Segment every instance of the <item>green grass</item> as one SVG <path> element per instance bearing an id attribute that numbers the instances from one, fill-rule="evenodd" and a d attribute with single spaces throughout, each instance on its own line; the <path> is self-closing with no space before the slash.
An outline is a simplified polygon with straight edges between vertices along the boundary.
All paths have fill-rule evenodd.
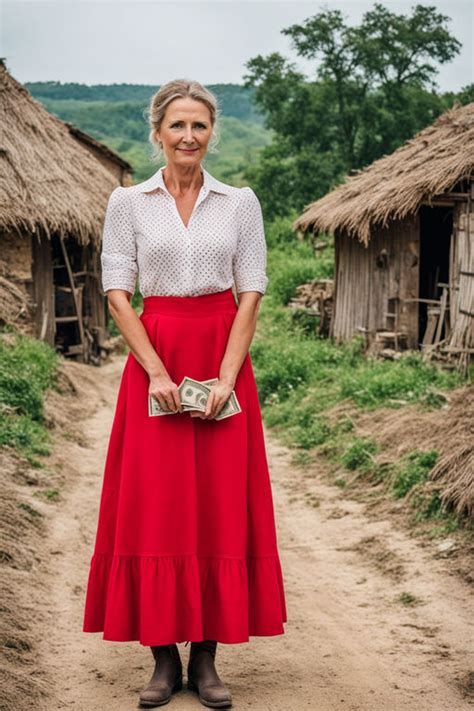
<path id="1" fill-rule="evenodd" d="M 439 455 L 437 451 L 430 450 L 426 452 L 418 451 L 413 451 L 406 456 L 399 467 L 393 482 L 392 488 L 394 496 L 398 498 L 404 497 L 413 487 L 426 482 L 429 473 L 436 463 Z"/>
<path id="2" fill-rule="evenodd" d="M 403 605 L 408 607 L 412 607 L 424 604 L 422 599 L 408 592 L 403 592 L 395 597 L 395 601 Z"/>
<path id="3" fill-rule="evenodd" d="M 375 410 L 381 407 L 399 408 L 414 402 L 421 408 L 440 408 L 447 402 L 443 392 L 464 383 L 460 373 L 444 371 L 432 364 L 424 363 L 420 353 L 413 351 L 403 353 L 398 361 L 374 359 L 365 355 L 363 338 L 359 336 L 338 345 L 316 334 L 316 319 L 301 321 L 287 305 L 299 284 L 317 278 L 331 278 L 333 269 L 334 255 L 332 240 L 324 238 L 325 248 L 315 254 L 309 241 L 298 242 L 290 227 L 294 216 L 278 219 L 266 226 L 269 280 L 267 292 L 262 301 L 257 332 L 251 347 L 251 355 L 257 380 L 263 416 L 268 426 L 280 428 L 285 442 L 301 449 L 324 445 L 334 449 L 338 440 L 347 442 L 346 434 L 354 426 L 347 417 L 334 424 L 329 423 L 326 412 L 343 401 L 362 410 Z"/>
<path id="4" fill-rule="evenodd" d="M 60 492 L 55 489 L 46 489 L 44 490 L 39 490 L 34 492 L 33 495 L 39 498 L 43 497 L 48 501 L 57 501 L 60 497 Z"/>
<path id="5" fill-rule="evenodd" d="M 374 438 L 355 436 L 357 412 L 376 411 L 380 408 L 400 409 L 408 405 L 416 405 L 419 410 L 439 409 L 447 404 L 446 392 L 467 382 L 456 370 L 444 370 L 435 363 L 424 363 L 420 351 L 401 352 L 399 360 L 384 360 L 365 355 L 363 338 L 359 336 L 336 346 L 330 339 L 317 336 L 317 319 L 303 316 L 287 306 L 299 284 L 315 279 L 332 277 L 334 254 L 332 239 L 324 238 L 325 247 L 315 253 L 310 242 L 297 242 L 290 225 L 295 216 L 278 219 L 266 226 L 269 282 L 267 291 L 261 305 L 257 332 L 251 346 L 251 357 L 255 372 L 264 420 L 269 427 L 275 428 L 283 442 L 295 450 L 292 461 L 303 467 L 312 462 L 315 454 L 325 457 L 334 470 L 334 483 L 341 488 L 350 488 L 362 476 L 371 486 L 378 485 L 381 495 L 401 499 L 408 497 L 414 523 L 435 523 L 427 535 L 435 536 L 455 530 L 457 523 L 454 517 L 443 509 L 439 496 L 428 485 L 428 476 L 438 457 L 438 451 L 413 451 L 396 461 L 386 461 Z M 339 404 L 343 404 L 337 415 L 330 411 Z M 346 479 L 343 470 L 358 474 Z"/>
<path id="6" fill-rule="evenodd" d="M 256 374 L 264 416 L 270 426 L 282 424 L 292 429 L 296 443 L 319 444 L 332 434 L 323 416 L 331 407 L 345 400 L 364 410 L 374 410 L 382 406 L 397 408 L 409 403 L 419 403 L 422 407 L 431 393 L 462 384 L 462 378 L 458 373 L 441 371 L 432 365 L 423 363 L 419 354 L 410 352 L 402 355 L 399 361 L 378 361 L 364 356 L 362 338 L 356 337 L 342 345 L 335 345 L 328 340 L 307 334 L 297 325 L 291 322 L 291 317 L 271 292 L 262 302 L 259 332 L 251 347 L 251 355 Z M 298 428 L 306 431 L 298 433 Z"/>
<path id="7" fill-rule="evenodd" d="M 377 450 L 377 445 L 373 440 L 366 438 L 355 438 L 349 445 L 343 453 L 341 457 L 341 461 L 344 467 L 349 470 L 357 470 L 355 469 L 366 470 L 372 468 L 374 461 L 373 454 L 375 454 Z"/>
<path id="8" fill-rule="evenodd" d="M 290 226 L 298 214 L 295 213 L 288 217 L 276 219 L 265 226 L 266 238 L 268 249 L 268 265 L 269 281 L 268 292 L 282 305 L 286 305 L 295 294 L 296 287 L 315 278 L 327 279 L 333 277 L 334 261 L 334 248 L 333 241 L 328 238 L 323 241 L 328 246 L 315 254 L 309 242 L 298 242 Z"/>
<path id="9" fill-rule="evenodd" d="M 3 331 L 0 335 L 0 444 L 14 446 L 20 451 L 34 464 L 39 464 L 34 455 L 45 455 L 50 453 L 49 437 L 44 420 L 43 402 L 45 390 L 55 386 L 55 377 L 59 356 L 48 344 L 30 337 L 12 332 Z"/>

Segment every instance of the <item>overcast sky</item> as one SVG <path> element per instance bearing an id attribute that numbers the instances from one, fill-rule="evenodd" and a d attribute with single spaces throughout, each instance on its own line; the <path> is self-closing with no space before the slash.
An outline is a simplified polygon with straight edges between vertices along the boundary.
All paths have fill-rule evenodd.
<path id="1" fill-rule="evenodd" d="M 314 70 L 315 64 L 301 61 L 290 47 L 290 39 L 281 34 L 281 29 L 303 21 L 325 7 L 342 9 L 350 23 L 357 24 L 374 3 L 355 0 L 316 2 L 293 0 L 285 2 L 242 0 L 215 0 L 211 2 L 196 0 L 165 2 L 161 0 L 61 0 L 50 2 L 39 0 L 0 0 L 0 56 L 5 57 L 8 70 L 19 82 L 52 80 L 92 84 L 107 83 L 134 83 L 158 85 L 174 78 L 193 78 L 205 84 L 236 82 L 241 84 L 246 62 L 252 57 L 278 51 L 293 61 L 309 76 Z M 422 0 L 419 4 L 432 5 L 451 18 L 449 29 L 463 45 L 461 53 L 449 65 L 441 66 L 437 81 L 441 90 L 456 90 L 473 81 L 473 0 Z M 387 0 L 381 3 L 395 13 L 408 13 L 415 3 Z"/>

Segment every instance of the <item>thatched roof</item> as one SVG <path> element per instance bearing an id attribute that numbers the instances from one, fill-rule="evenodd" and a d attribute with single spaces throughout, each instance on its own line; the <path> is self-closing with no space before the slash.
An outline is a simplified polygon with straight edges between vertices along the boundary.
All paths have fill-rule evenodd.
<path id="1" fill-rule="evenodd" d="M 109 160 L 115 163 L 125 170 L 132 172 L 133 168 L 130 163 L 125 160 L 107 146 L 86 133 L 70 122 L 64 121 L 64 123 L 68 128 L 72 136 L 84 144 L 90 146 L 93 150 L 102 154 Z"/>
<path id="2" fill-rule="evenodd" d="M 293 228 L 301 231 L 326 232 L 332 233 L 336 231 L 356 237 L 367 246 L 369 239 L 371 226 L 386 226 L 390 220 L 403 218 L 415 212 L 422 202 L 430 201 L 434 196 L 450 190 L 460 180 L 468 176 L 474 169 L 474 102 L 464 106 L 457 106 L 445 112 L 431 125 L 421 131 L 390 155 L 382 157 L 338 186 L 324 197 L 306 206 L 304 212 L 293 224 Z"/>
<path id="3" fill-rule="evenodd" d="M 54 231 L 64 235 L 72 234 L 83 244 L 100 242 L 104 214 L 110 193 L 118 184 L 117 178 L 77 139 L 71 133 L 70 126 L 51 114 L 17 81 L 10 75 L 3 60 L 0 60 L 0 119 L 2 126 L 2 137 L 0 147 L 0 230 L 22 233 L 35 231 L 39 226 L 49 238 Z"/>

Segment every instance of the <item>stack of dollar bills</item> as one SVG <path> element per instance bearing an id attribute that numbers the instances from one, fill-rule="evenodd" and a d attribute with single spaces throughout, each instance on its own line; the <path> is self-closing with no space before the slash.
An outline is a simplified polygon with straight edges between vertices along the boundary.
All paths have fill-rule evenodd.
<path id="1" fill-rule="evenodd" d="M 217 382 L 218 378 L 203 381 L 199 381 L 185 376 L 178 387 L 183 408 L 183 412 L 194 410 L 205 412 L 208 398 L 211 390 L 210 386 Z M 228 399 L 218 414 L 218 415 L 212 419 L 219 420 L 226 418 L 241 412 L 241 408 L 238 401 L 234 390 L 233 389 Z M 149 416 L 159 416 L 164 415 L 179 414 L 179 411 L 167 410 L 162 409 L 157 399 L 150 394 L 148 395 L 148 412 Z"/>

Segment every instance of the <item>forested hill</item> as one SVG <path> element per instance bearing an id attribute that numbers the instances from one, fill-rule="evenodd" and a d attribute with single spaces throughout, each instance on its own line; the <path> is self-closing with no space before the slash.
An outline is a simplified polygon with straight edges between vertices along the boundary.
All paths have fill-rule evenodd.
<path id="1" fill-rule="evenodd" d="M 148 85 L 118 84 L 89 86 L 85 84 L 50 82 L 25 82 L 26 87 L 35 98 L 42 103 L 49 112 L 71 123 L 111 148 L 131 163 L 135 171 L 134 177 L 136 181 L 144 180 L 154 172 L 157 166 L 150 159 L 152 148 L 148 141 L 149 128 L 146 116 L 146 110 L 151 97 L 159 87 Z M 218 178 L 236 185 L 245 183 L 244 170 L 257 161 L 262 148 L 271 142 L 272 133 L 263 126 L 263 116 L 252 102 L 255 89 L 233 84 L 215 84 L 208 87 L 218 98 L 221 114 L 219 125 L 220 138 L 216 151 L 208 154 L 205 160 L 206 167 Z"/>
<path id="2" fill-rule="evenodd" d="M 132 84 L 91 85 L 75 83 L 63 83 L 56 81 L 46 82 L 26 82 L 25 86 L 35 98 L 42 100 L 69 100 L 87 102 L 104 102 L 117 103 L 126 102 L 147 105 L 152 95 L 158 90 L 159 86 Z M 242 120 L 263 123 L 263 116 L 251 102 L 255 90 L 251 88 L 246 88 L 237 84 L 227 83 L 206 86 L 217 96 L 223 116 L 231 116 Z"/>

